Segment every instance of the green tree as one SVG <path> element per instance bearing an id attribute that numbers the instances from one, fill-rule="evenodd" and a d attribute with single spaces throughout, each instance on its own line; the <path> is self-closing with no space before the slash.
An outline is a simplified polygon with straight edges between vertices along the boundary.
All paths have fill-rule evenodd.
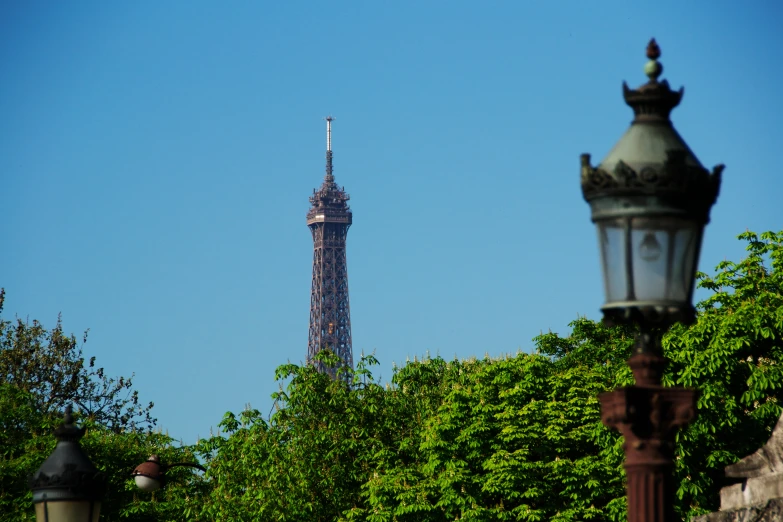
<path id="1" fill-rule="evenodd" d="M 448 360 L 426 357 L 396 369 L 390 386 L 376 382 L 369 371 L 376 358 L 365 357 L 342 379 L 332 379 L 311 366 L 283 365 L 275 376 L 285 384 L 275 395 L 275 411 L 267 421 L 256 409 L 226 415 L 220 425 L 223 432 L 190 447 L 176 447 L 168 436 L 121 427 L 123 416 L 102 417 L 86 407 L 82 417 L 89 429 L 83 443 L 95 462 L 111 476 L 104 520 L 285 521 L 405 522 L 478 521 L 624 521 L 626 509 L 622 439 L 600 423 L 598 394 L 633 382 L 627 363 L 635 329 L 610 327 L 579 317 L 566 337 L 550 332 L 534 338 L 535 351 L 494 359 Z M 699 274 L 699 286 L 712 293 L 698 305 L 698 321 L 690 327 L 675 326 L 663 337 L 663 349 L 671 361 L 663 382 L 700 389 L 697 420 L 679 433 L 677 443 L 678 511 L 684 518 L 716 509 L 724 466 L 756 450 L 766 439 L 779 416 L 783 370 L 783 232 L 744 233 L 739 238 L 747 243 L 748 257 L 738 262 L 722 262 L 714 276 Z M 19 384 L 37 372 L 12 365 L 0 387 L 0 446 L 4 452 L 0 470 L 0 513 L 22 513 L 12 520 L 31 520 L 30 500 L 23 477 L 32 473 L 54 446 L 50 431 L 57 421 L 47 401 L 73 386 L 70 381 L 49 377 L 45 386 Z M 171 462 L 201 458 L 209 469 L 204 477 L 185 469 L 173 470 L 174 483 L 154 494 L 135 492 L 128 471 L 152 452 Z M 20 322 L 3 324 L 4 347 L 34 347 L 30 353 L 73 353 L 60 335 Z M 87 371 L 78 355 L 73 360 L 72 375 Z M 329 366 L 338 361 L 326 350 L 318 356 Z M 46 351 L 51 343 L 62 348 Z"/>
<path id="2" fill-rule="evenodd" d="M 344 379 L 334 379 L 310 366 L 283 365 L 277 371 L 277 378 L 290 380 L 287 387 L 275 394 L 278 409 L 267 423 L 257 410 L 249 409 L 239 415 L 227 414 L 220 425 L 229 437 L 215 436 L 200 443 L 199 450 L 209 462 L 208 478 L 213 482 L 214 489 L 201 514 L 206 519 L 220 521 L 282 520 L 289 521 L 332 521 L 361 501 L 360 488 L 373 471 L 373 456 L 393 441 L 394 425 L 387 423 L 390 410 L 385 406 L 383 388 L 372 381 L 366 382 L 367 366 L 377 362 L 370 356 L 361 358 L 356 371 L 339 370 L 350 374 L 351 386 Z M 317 358 L 332 367 L 337 361 L 336 357 L 325 350 Z"/>
<path id="3" fill-rule="evenodd" d="M 747 243 L 747 257 L 738 262 L 724 261 L 717 265 L 715 277 L 699 273 L 699 286 L 713 293 L 698 305 L 698 322 L 689 328 L 675 326 L 664 339 L 664 352 L 673 361 L 664 383 L 697 388 L 701 393 L 698 403 L 698 419 L 678 437 L 678 467 L 680 512 L 689 516 L 716 510 L 718 506 L 718 491 L 723 484 L 723 470 L 726 466 L 755 451 L 767 441 L 780 415 L 783 383 L 783 360 L 783 231 L 758 234 L 748 231 L 738 237 Z"/>
<path id="4" fill-rule="evenodd" d="M 175 468 L 170 473 L 171 485 L 155 495 L 140 495 L 130 477 L 131 470 L 151 454 L 159 454 L 165 462 L 193 461 L 195 457 L 189 448 L 177 446 L 170 436 L 151 431 L 155 421 L 150 415 L 152 404 L 142 406 L 129 378 L 106 378 L 102 368 L 95 368 L 93 358 L 86 364 L 75 338 L 64 335 L 60 319 L 53 330 L 47 330 L 40 322 L 8 321 L 0 318 L 0 513 L 4 522 L 35 520 L 28 479 L 51 453 L 56 443 L 53 431 L 62 420 L 62 408 L 70 402 L 78 406 L 77 417 L 88 429 L 81 443 L 95 465 L 106 474 L 108 481 L 107 493 L 102 506 L 102 521 L 180 520 L 191 511 L 200 495 L 209 487 L 207 482 L 187 468 Z M 0 290 L 0 311 L 4 295 Z"/>
<path id="5" fill-rule="evenodd" d="M 189 448 L 177 446 L 171 437 L 157 432 L 128 431 L 117 433 L 82 417 L 88 432 L 80 443 L 92 461 L 107 477 L 107 489 L 102 506 L 101 520 L 110 521 L 144 522 L 150 520 L 181 521 L 210 486 L 202 477 L 186 468 L 175 468 L 169 472 L 169 484 L 166 489 L 151 495 L 137 491 L 130 474 L 134 467 L 145 460 L 151 454 L 159 454 L 164 462 L 193 462 L 195 457 Z M 52 433 L 61 420 L 52 416 L 42 415 L 34 407 L 35 403 L 28 393 L 5 384 L 0 386 L 0 426 L 20 427 L 16 420 L 23 416 L 24 434 L 12 433 L 12 437 L 2 437 L 0 463 L 0 518 L 5 522 L 35 521 L 28 479 L 53 451 L 56 441 Z"/>
<path id="6" fill-rule="evenodd" d="M 571 324 L 572 332 L 565 338 L 551 332 L 535 338 L 535 353 L 495 359 L 452 361 L 435 358 L 418 359 L 395 372 L 391 386 L 384 388 L 369 375 L 370 357 L 358 365 L 351 385 L 332 379 L 309 366 L 284 365 L 276 376 L 289 382 L 276 396 L 278 409 L 267 422 L 256 410 L 226 416 L 222 424 L 227 434 L 203 441 L 197 448 L 210 465 L 207 475 L 214 487 L 196 516 L 212 520 L 267 521 L 332 520 L 384 522 L 465 520 L 486 521 L 623 521 L 626 507 L 621 437 L 601 424 L 597 394 L 633 382 L 627 363 L 633 340 L 633 328 L 609 328 L 581 317 Z M 678 435 L 676 471 L 679 482 L 677 511 L 684 517 L 716 509 L 723 468 L 764 444 L 779 414 L 783 325 L 783 232 L 758 235 L 748 232 L 739 237 L 748 243 L 748 257 L 737 263 L 722 262 L 715 277 L 699 274 L 699 286 L 713 293 L 698 305 L 698 321 L 689 328 L 678 325 L 663 337 L 664 352 L 671 360 L 664 383 L 700 389 L 699 418 Z"/>
<path id="7" fill-rule="evenodd" d="M 409 465 L 382 469 L 365 489 L 367 506 L 362 512 L 355 511 L 354 520 L 388 521 L 505 520 L 603 520 L 607 511 L 623 509 L 616 499 L 623 494 L 622 481 L 617 472 L 618 462 L 605 459 L 602 443 L 614 437 L 601 426 L 597 395 L 610 384 L 605 374 L 582 367 L 563 368 L 545 355 L 521 353 L 514 357 L 447 362 L 437 358 L 414 363 L 395 376 L 398 390 L 407 388 L 407 379 L 418 367 L 433 366 L 440 369 L 440 402 L 427 416 L 416 436 L 416 454 Z"/>
<path id="8" fill-rule="evenodd" d="M 97 423 L 117 432 L 128 429 L 153 428 L 157 420 L 150 415 L 154 404 L 143 405 L 139 399 L 138 391 L 133 389 L 132 377 L 109 378 L 102 368 L 95 368 L 95 356 L 86 362 L 75 336 L 64 335 L 60 316 L 53 329 L 47 330 L 37 319 L 29 323 L 17 318 L 13 322 L 0 317 L 0 383 L 6 383 L 28 392 L 39 411 L 50 414 L 61 412 L 67 403 L 75 404 L 81 412 Z M 0 314 L 3 308 L 5 292 L 0 288 Z M 83 344 L 87 341 L 87 330 L 83 336 Z"/>

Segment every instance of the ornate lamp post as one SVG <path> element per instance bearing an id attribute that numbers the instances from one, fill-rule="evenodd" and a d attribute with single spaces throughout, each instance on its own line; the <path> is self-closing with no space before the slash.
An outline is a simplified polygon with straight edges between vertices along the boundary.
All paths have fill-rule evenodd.
<path id="1" fill-rule="evenodd" d="M 674 486 L 672 477 L 675 432 L 695 418 L 696 390 L 661 387 L 661 377 L 667 362 L 662 353 L 660 341 L 662 332 L 676 322 L 690 324 L 696 319 L 692 298 L 703 230 L 718 194 L 723 165 L 719 165 L 710 173 L 704 168 L 672 125 L 668 114 L 680 103 L 684 90 L 672 91 L 666 80 L 658 81 L 663 68 L 658 60 L 661 51 L 653 38 L 647 48 L 648 62 L 644 69 L 650 81 L 634 90 L 623 84 L 625 102 L 633 109 L 635 116 L 630 128 L 599 165 L 592 168 L 589 154 L 581 155 L 581 183 L 584 197 L 591 207 L 592 220 L 597 226 L 606 298 L 602 311 L 607 324 L 636 323 L 639 328 L 633 355 L 628 361 L 637 384 L 600 395 L 603 423 L 622 432 L 625 443 L 629 522 L 667 522 L 675 520 L 673 505 Z"/>
<path id="2" fill-rule="evenodd" d="M 54 431 L 58 441 L 54 450 L 31 479 L 30 486 L 33 493 L 33 502 L 35 506 L 36 520 L 40 522 L 98 522 L 101 503 L 105 488 L 105 478 L 95 467 L 79 445 L 79 441 L 85 432 L 85 428 L 78 428 L 73 424 L 72 409 L 70 405 L 66 407 L 63 424 Z"/>
<path id="3" fill-rule="evenodd" d="M 158 455 L 151 455 L 145 462 L 137 466 L 132 473 L 137 487 L 144 491 L 154 491 L 162 488 L 165 484 L 165 475 L 167 470 L 171 468 L 181 466 L 194 468 L 203 471 L 207 471 L 204 467 L 196 463 L 184 463 L 162 464 Z"/>

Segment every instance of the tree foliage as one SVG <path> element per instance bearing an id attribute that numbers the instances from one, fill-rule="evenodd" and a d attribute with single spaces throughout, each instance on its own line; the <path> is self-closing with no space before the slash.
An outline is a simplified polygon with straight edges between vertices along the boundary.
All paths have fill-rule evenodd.
<path id="1" fill-rule="evenodd" d="M 96 466 L 107 475 L 108 486 L 102 509 L 102 521 L 182 520 L 203 489 L 203 480 L 186 468 L 176 468 L 170 472 L 173 484 L 155 497 L 139 498 L 129 473 L 151 454 L 158 454 L 167 462 L 193 461 L 195 457 L 188 448 L 178 447 L 170 437 L 151 430 L 155 421 L 150 415 L 152 404 L 142 406 L 129 378 L 107 378 L 102 368 L 95 368 L 93 356 L 86 365 L 75 337 L 64 335 L 60 319 L 53 330 L 47 330 L 40 322 L 8 321 L 0 318 L 0 512 L 2 521 L 15 522 L 35 520 L 28 480 L 52 452 L 56 442 L 53 431 L 61 422 L 62 407 L 71 402 L 78 406 L 77 418 L 88 428 L 81 444 Z M 4 294 L 0 290 L 0 311 Z"/>
<path id="2" fill-rule="evenodd" d="M 549 332 L 535 338 L 536 351 L 493 359 L 447 361 L 439 357 L 416 360 L 395 372 L 391 385 L 385 388 L 373 381 L 367 368 L 377 361 L 364 357 L 349 385 L 319 373 L 309 366 L 284 365 L 276 376 L 289 382 L 276 396 L 278 409 L 267 422 L 255 409 L 224 417 L 224 435 L 203 441 L 197 448 L 208 462 L 212 489 L 194 520 L 365 521 L 623 521 L 626 508 L 621 437 L 601 424 L 597 393 L 633 383 L 627 363 L 635 334 L 632 328 L 609 328 L 581 317 L 571 324 L 571 334 L 565 337 Z M 678 435 L 676 470 L 678 482 L 678 512 L 684 517 L 715 510 L 724 466 L 754 451 L 765 442 L 779 414 L 783 322 L 783 232 L 758 235 L 748 232 L 739 237 L 748 243 L 748 257 L 737 263 L 722 262 L 715 277 L 699 274 L 699 285 L 713 294 L 698 305 L 698 322 L 689 328 L 677 326 L 664 336 L 664 351 L 672 361 L 664 378 L 665 384 L 695 387 L 701 391 L 698 420 Z"/>
<path id="3" fill-rule="evenodd" d="M 107 491 L 102 506 L 101 520 L 110 521 L 144 522 L 149 520 L 180 521 L 197 500 L 205 487 L 203 479 L 186 468 L 175 468 L 170 473 L 170 484 L 165 490 L 154 495 L 139 495 L 130 477 L 131 471 L 151 454 L 159 454 L 164 462 L 192 462 L 195 457 L 188 448 L 179 447 L 171 437 L 157 432 L 128 431 L 117 433 L 77 414 L 77 418 L 87 427 L 87 433 L 80 443 L 92 461 L 107 477 Z M 4 436 L 0 448 L 0 519 L 6 522 L 18 522 L 35 520 L 28 480 L 52 452 L 56 442 L 52 432 L 61 422 L 60 418 L 41 414 L 35 407 L 35 402 L 29 394 L 4 383 L 0 388 L 0 424 L 4 428 L 17 422 L 15 418 L 21 415 L 25 424 L 23 433 L 15 433 L 13 437 Z"/>
<path id="4" fill-rule="evenodd" d="M 28 392 L 37 410 L 50 414 L 62 411 L 66 404 L 75 404 L 82 413 L 98 424 L 116 432 L 154 427 L 157 420 L 151 417 L 152 402 L 145 406 L 140 402 L 138 391 L 133 389 L 132 377 L 109 378 L 101 367 L 95 368 L 95 356 L 86 362 L 75 336 L 64 335 L 60 316 L 53 329 L 47 330 L 37 319 L 29 323 L 17 318 L 13 322 L 0 317 L 0 384 L 7 383 L 20 390 Z M 4 290 L 0 290 L 0 313 L 3 307 Z M 82 343 L 86 343 L 88 332 L 84 332 Z"/>
<path id="5" fill-rule="evenodd" d="M 715 277 L 699 273 L 699 286 L 713 293 L 698 305 L 698 322 L 689 328 L 675 326 L 664 339 L 665 354 L 673 361 L 664 384 L 692 387 L 699 390 L 698 417 L 692 425 L 679 436 L 677 470 L 680 485 L 677 496 L 681 499 L 681 512 L 701 513 L 717 509 L 718 491 L 723 484 L 724 467 L 755 451 L 768 440 L 773 426 L 780 416 L 783 397 L 783 267 L 783 231 L 758 234 L 747 231 L 738 237 L 747 243 L 748 256 L 739 262 L 723 261 L 717 267 Z"/>
<path id="6" fill-rule="evenodd" d="M 369 369 L 378 362 L 373 356 L 362 357 L 355 370 L 343 369 L 347 378 L 333 379 L 309 365 L 282 365 L 275 374 L 282 386 L 275 395 L 275 410 L 268 419 L 255 409 L 225 414 L 219 433 L 190 447 L 177 447 L 163 434 L 111 430 L 86 417 L 90 429 L 84 443 L 96 463 L 114 475 L 105 520 L 278 521 L 406 522 L 477 521 L 625 521 L 626 504 L 621 437 L 601 424 L 597 394 L 633 383 L 627 363 L 635 333 L 632 328 L 609 327 L 581 317 L 572 323 L 570 334 L 543 333 L 534 339 L 534 351 L 505 357 L 447 361 L 440 357 L 417 359 L 396 370 L 389 385 L 374 381 Z M 700 391 L 697 420 L 678 434 L 676 452 L 677 510 L 683 518 L 717 509 L 724 467 L 752 452 L 765 443 L 779 415 L 783 379 L 783 232 L 742 233 L 749 255 L 739 262 L 721 262 L 714 277 L 699 273 L 699 286 L 711 292 L 698 306 L 698 321 L 690 327 L 675 326 L 663 338 L 663 348 L 671 363 L 664 377 L 665 384 L 693 387 Z M 41 392 L 6 382 L 0 389 L 0 425 L 9 448 L 0 470 L 0 513 L 8 506 L 26 506 L 21 489 L 6 489 L 16 476 L 31 472 L 50 451 L 54 439 L 41 435 L 52 427 L 50 418 L 41 415 Z M 150 452 L 163 453 L 169 461 L 200 458 L 209 471 L 203 477 L 182 469 L 179 481 L 153 495 L 133 491 L 127 472 Z M 318 355 L 328 367 L 338 363 L 334 355 L 325 350 Z M 31 425 L 36 437 L 25 436 Z M 4 343 L 28 347 L 28 342 Z"/>

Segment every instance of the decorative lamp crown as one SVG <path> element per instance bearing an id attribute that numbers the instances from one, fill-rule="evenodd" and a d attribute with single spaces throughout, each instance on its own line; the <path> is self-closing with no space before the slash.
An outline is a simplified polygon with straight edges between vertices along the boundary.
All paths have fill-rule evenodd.
<path id="1" fill-rule="evenodd" d="M 634 121 L 651 121 L 669 122 L 669 116 L 671 112 L 680 102 L 684 93 L 684 86 L 678 91 L 672 91 L 667 80 L 657 81 L 663 70 L 663 65 L 657 61 L 661 54 L 660 48 L 653 37 L 649 42 L 646 53 L 649 60 L 645 65 L 644 70 L 649 79 L 647 83 L 634 90 L 628 88 L 627 83 L 623 81 L 623 93 L 625 101 L 634 111 L 636 117 Z"/>

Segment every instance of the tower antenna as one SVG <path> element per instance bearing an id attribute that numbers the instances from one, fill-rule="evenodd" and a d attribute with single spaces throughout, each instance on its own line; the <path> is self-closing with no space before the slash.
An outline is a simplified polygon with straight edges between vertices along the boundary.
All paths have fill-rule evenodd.
<path id="1" fill-rule="evenodd" d="M 330 182 L 334 180 L 333 174 L 332 159 L 331 136 L 331 122 L 335 119 L 330 115 L 324 118 L 327 123 L 327 140 L 326 163 L 326 180 Z"/>

